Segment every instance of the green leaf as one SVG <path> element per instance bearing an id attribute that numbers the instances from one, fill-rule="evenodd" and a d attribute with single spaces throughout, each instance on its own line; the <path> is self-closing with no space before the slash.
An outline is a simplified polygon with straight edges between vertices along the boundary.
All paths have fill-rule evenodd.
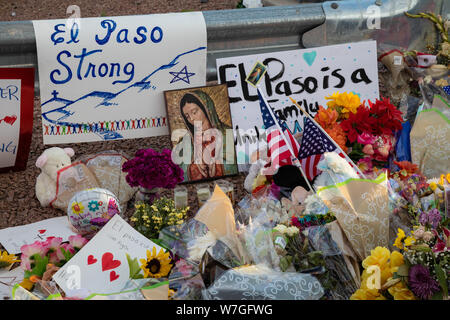
<path id="1" fill-rule="evenodd" d="M 432 296 L 431 300 L 438 300 L 442 301 L 443 299 L 443 295 L 442 291 L 440 291 L 436 293 Z"/>
<path id="2" fill-rule="evenodd" d="M 292 263 L 292 257 L 290 256 L 285 256 L 280 259 L 280 267 L 283 272 L 285 272 L 289 267 Z"/>
<path id="3" fill-rule="evenodd" d="M 127 253 L 126 255 L 129 267 L 130 273 L 130 278 L 133 279 L 139 279 L 143 277 L 140 273 L 141 269 L 137 260 L 137 258 L 131 259 L 131 258 Z"/>
<path id="4" fill-rule="evenodd" d="M 436 264 L 435 267 L 436 276 L 437 276 L 439 283 L 443 291 L 444 296 L 446 297 L 448 296 L 448 292 L 447 281 L 445 273 L 442 269 L 440 265 Z"/>
<path id="5" fill-rule="evenodd" d="M 34 259 L 35 266 L 33 268 L 27 275 L 28 278 L 33 275 L 35 275 L 41 278 L 46 270 L 47 265 L 49 261 L 48 255 L 43 258 L 38 254 L 36 254 L 32 256 Z"/>

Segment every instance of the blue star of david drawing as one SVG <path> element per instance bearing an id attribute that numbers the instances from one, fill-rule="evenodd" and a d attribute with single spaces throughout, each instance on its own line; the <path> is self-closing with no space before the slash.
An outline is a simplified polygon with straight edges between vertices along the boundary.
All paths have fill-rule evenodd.
<path id="1" fill-rule="evenodd" d="M 179 72 L 168 72 L 175 77 L 169 82 L 172 83 L 182 80 L 188 84 L 190 84 L 190 82 L 189 77 L 195 75 L 195 73 L 189 73 L 187 70 L 187 66 L 183 66 L 185 67 Z M 180 78 L 180 74 L 182 75 Z"/>

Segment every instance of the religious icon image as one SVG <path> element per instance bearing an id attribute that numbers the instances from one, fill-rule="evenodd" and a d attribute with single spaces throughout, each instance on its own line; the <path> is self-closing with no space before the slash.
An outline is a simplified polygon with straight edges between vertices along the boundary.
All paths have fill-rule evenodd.
<path id="1" fill-rule="evenodd" d="M 188 182 L 214 179 L 237 174 L 238 170 L 236 160 L 227 86 L 224 84 L 212 86 L 165 91 L 165 96 L 169 125 L 174 155 L 180 159 L 178 163 L 184 171 L 184 181 Z"/>
<path id="2" fill-rule="evenodd" d="M 267 67 L 262 64 L 263 63 L 258 62 L 257 61 L 246 79 L 246 81 L 252 85 L 252 86 L 256 87 L 260 81 L 267 70 Z"/>

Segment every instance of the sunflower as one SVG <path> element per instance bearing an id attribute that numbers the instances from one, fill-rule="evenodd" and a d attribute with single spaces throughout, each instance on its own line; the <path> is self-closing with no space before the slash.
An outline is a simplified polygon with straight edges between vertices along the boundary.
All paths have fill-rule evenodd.
<path id="1" fill-rule="evenodd" d="M 71 207 L 73 212 L 74 213 L 79 215 L 79 214 L 84 212 L 84 207 L 82 203 L 78 202 L 74 202 Z"/>
<path id="2" fill-rule="evenodd" d="M 153 247 L 152 252 L 149 250 L 147 250 L 147 259 L 140 259 L 141 264 L 141 268 L 144 272 L 144 278 L 150 277 L 153 278 L 159 278 L 167 276 L 171 269 L 171 260 L 169 256 L 170 254 L 169 252 L 165 253 L 163 249 L 160 250 L 158 254 L 156 254 L 156 247 Z"/>
<path id="3" fill-rule="evenodd" d="M 2 253 L 0 249 L 0 269 L 3 268 L 9 267 L 12 264 L 16 262 L 20 262 L 15 255 L 11 254 L 9 254 L 5 251 L 3 251 Z"/>

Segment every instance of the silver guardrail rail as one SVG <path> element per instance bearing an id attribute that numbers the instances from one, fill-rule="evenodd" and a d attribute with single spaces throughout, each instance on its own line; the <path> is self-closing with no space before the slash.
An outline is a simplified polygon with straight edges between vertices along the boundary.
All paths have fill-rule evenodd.
<path id="1" fill-rule="evenodd" d="M 248 9 L 216 10 L 203 12 L 206 24 L 208 45 L 207 64 L 207 81 L 217 80 L 216 58 L 295 49 L 370 39 L 375 39 L 399 47 L 411 46 L 418 50 L 424 50 L 428 42 L 436 44 L 439 36 L 431 23 L 422 19 L 409 19 L 404 16 L 405 11 L 416 13 L 424 11 L 430 11 L 448 16 L 449 0 L 345 0 L 287 6 L 276 6 Z M 37 69 L 37 56 L 34 29 L 31 21 L 16 21 L 12 22 L 0 22 L 0 67 L 33 67 Z M 378 29 L 372 27 L 377 24 L 370 21 L 378 17 L 380 24 Z M 36 94 L 39 93 L 38 77 L 36 73 Z"/>

